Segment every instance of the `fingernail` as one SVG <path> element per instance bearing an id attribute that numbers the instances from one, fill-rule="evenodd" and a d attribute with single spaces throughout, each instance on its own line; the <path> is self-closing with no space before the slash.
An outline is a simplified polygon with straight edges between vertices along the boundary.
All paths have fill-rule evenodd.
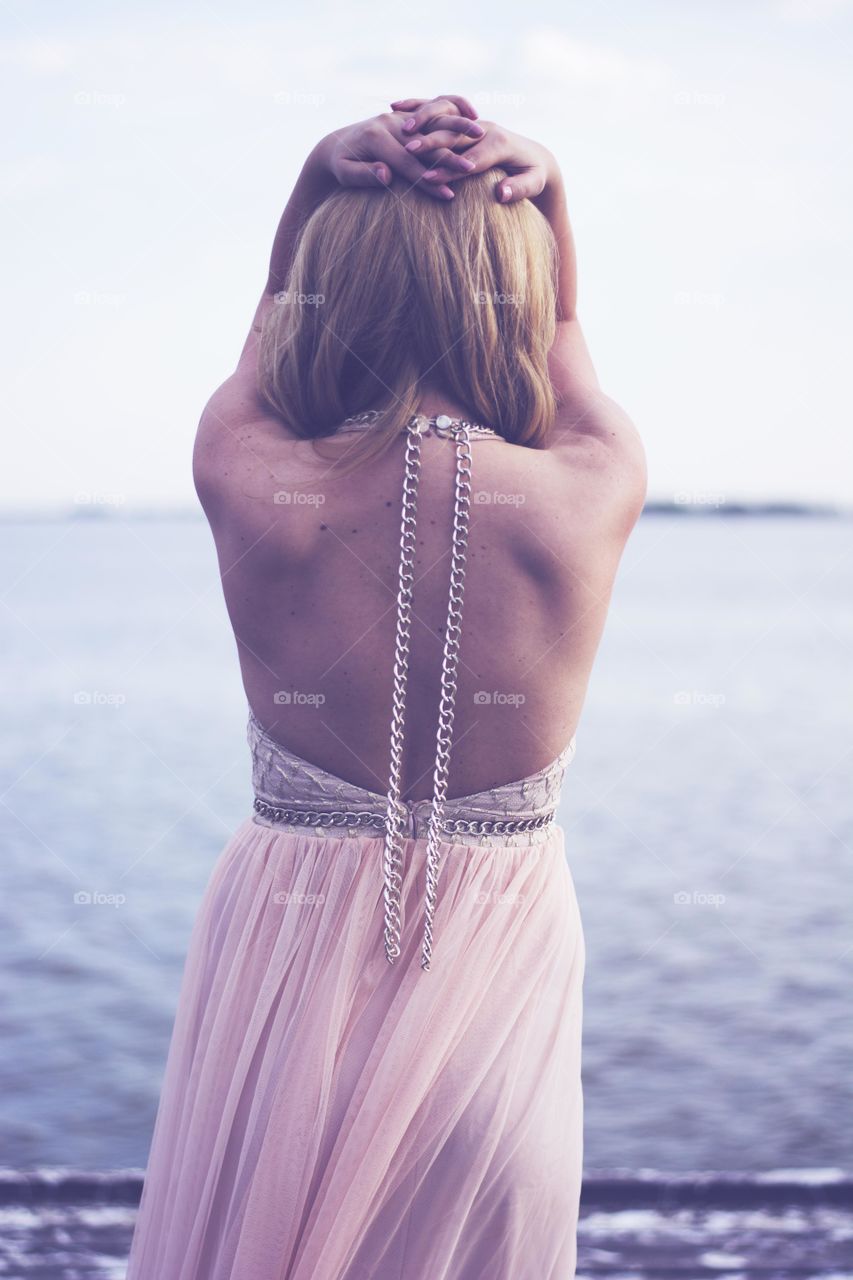
<path id="1" fill-rule="evenodd" d="M 412 117 L 411 117 L 404 122 L 403 127 L 404 131 L 411 132 L 415 127 L 416 120 Z"/>
<path id="2" fill-rule="evenodd" d="M 468 135 L 471 136 L 478 137 L 483 136 L 485 131 L 479 124 L 471 124 L 468 129 Z"/>
<path id="3" fill-rule="evenodd" d="M 422 140 L 415 139 L 406 144 L 406 150 L 410 152 L 414 152 L 421 148 L 422 144 Z"/>
<path id="4" fill-rule="evenodd" d="M 511 186 L 506 185 L 501 188 L 501 195 L 503 200 L 507 200 L 511 199 L 512 193 Z"/>
<path id="5" fill-rule="evenodd" d="M 443 198 L 448 199 L 454 199 L 454 193 L 452 189 L 446 186 L 438 189 Z"/>
<path id="6" fill-rule="evenodd" d="M 376 176 L 381 182 L 385 183 L 385 173 L 384 169 L 382 165 L 377 165 L 373 167 L 373 171 Z"/>
<path id="7" fill-rule="evenodd" d="M 475 163 L 466 157 L 462 157 L 460 163 L 463 168 L 470 171 L 476 167 Z"/>
<path id="8" fill-rule="evenodd" d="M 426 170 L 422 175 L 423 178 L 428 179 L 437 177 L 437 172 L 439 171 L 432 169 L 434 170 Z"/>

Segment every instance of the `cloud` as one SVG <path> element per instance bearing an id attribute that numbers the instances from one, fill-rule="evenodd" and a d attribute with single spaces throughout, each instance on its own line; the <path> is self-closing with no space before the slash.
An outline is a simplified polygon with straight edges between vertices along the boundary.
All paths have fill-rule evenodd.
<path id="1" fill-rule="evenodd" d="M 779 9 L 779 15 L 783 21 L 799 25 L 810 25 L 823 23 L 834 18 L 848 14 L 853 10 L 853 0 L 782 0 Z"/>
<path id="2" fill-rule="evenodd" d="M 42 154 L 33 154 L 3 166 L 0 170 L 0 195 L 5 201 L 15 198 L 24 200 L 34 195 L 40 195 L 50 190 L 60 189 L 69 178 L 67 167 L 54 155 Z"/>
<path id="3" fill-rule="evenodd" d="M 655 89 L 672 81 L 672 73 L 666 65 L 653 60 L 636 58 L 612 47 L 594 44 L 573 38 L 554 28 L 544 27 L 531 32 L 523 41 L 523 68 L 528 75 L 551 74 L 569 80 L 568 88 L 579 86 L 593 87 L 622 92 Z"/>
<path id="4" fill-rule="evenodd" d="M 52 74 L 60 73 L 72 66 L 77 52 L 72 43 L 46 40 L 35 38 L 0 41 L 0 66 L 33 73 Z"/>

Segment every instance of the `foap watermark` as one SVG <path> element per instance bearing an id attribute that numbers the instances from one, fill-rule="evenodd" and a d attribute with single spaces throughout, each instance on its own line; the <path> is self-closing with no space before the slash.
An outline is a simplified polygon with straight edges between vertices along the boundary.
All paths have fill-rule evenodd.
<path id="1" fill-rule="evenodd" d="M 704 490 L 679 490 L 673 494 L 673 500 L 676 505 L 683 506 L 710 507 L 718 508 L 726 504 L 727 499 L 725 494 L 718 491 Z"/>
<path id="2" fill-rule="evenodd" d="M 325 694 L 319 693 L 305 692 L 296 690 L 284 690 L 273 693 L 273 701 L 276 705 L 309 706 L 322 706 L 326 700 Z"/>
<path id="3" fill-rule="evenodd" d="M 128 98 L 122 93 L 111 93 L 98 90 L 77 90 L 73 96 L 73 102 L 75 106 L 106 108 L 116 109 L 125 106 Z"/>
<path id="4" fill-rule="evenodd" d="M 75 505 L 86 506 L 122 506 L 126 501 L 126 497 L 123 493 L 103 491 L 86 491 L 80 490 L 74 493 L 73 501 Z"/>
<path id="5" fill-rule="evenodd" d="M 518 893 L 491 891 L 478 891 L 475 897 L 475 902 L 479 905 L 492 905 L 518 907 L 525 904 L 525 895 Z"/>
<path id="6" fill-rule="evenodd" d="M 75 905 L 107 906 L 118 907 L 124 905 L 127 900 L 126 895 L 122 893 L 107 893 L 96 890 L 89 891 L 81 890 L 74 893 L 73 900 Z"/>
<path id="7" fill-rule="evenodd" d="M 278 505 L 294 505 L 317 506 L 324 504 L 326 499 L 324 494 L 318 493 L 307 493 L 296 490 L 279 490 L 274 493 L 273 498 L 274 503 Z"/>
<path id="8" fill-rule="evenodd" d="M 679 891 L 674 893 L 673 898 L 674 904 L 680 906 L 692 906 L 711 907 L 718 909 L 727 902 L 725 895 L 720 893 L 712 893 L 696 890 L 691 891 Z"/>
<path id="9" fill-rule="evenodd" d="M 484 90 L 474 95 L 471 100 L 478 109 L 502 107 L 519 107 L 528 101 L 528 95 L 523 93 L 500 91 L 490 91 Z"/>
<path id="10" fill-rule="evenodd" d="M 676 705 L 701 705 L 719 707 L 725 703 L 726 699 L 724 693 L 696 690 L 678 690 L 673 695 L 673 700 Z"/>
<path id="11" fill-rule="evenodd" d="M 474 297 L 476 305 L 517 306 L 522 306 L 524 300 L 522 295 L 511 293 L 505 293 L 495 290 L 490 293 L 482 291 L 475 292 Z"/>
<path id="12" fill-rule="evenodd" d="M 325 902 L 325 895 L 321 894 L 305 893 L 299 893 L 287 891 L 279 891 L 273 895 L 273 901 L 279 905 L 287 905 L 308 906 L 323 905 Z"/>
<path id="13" fill-rule="evenodd" d="M 502 691 L 477 691 L 474 695 L 474 705 L 513 706 L 522 706 L 526 700 L 524 693 Z"/>
<path id="14" fill-rule="evenodd" d="M 679 290 L 674 295 L 674 302 L 676 306 L 685 307 L 691 306 L 718 309 L 724 305 L 726 296 L 717 292 L 694 290 Z"/>
<path id="15" fill-rule="evenodd" d="M 86 289 L 76 291 L 73 296 L 74 304 L 78 306 L 107 307 L 118 307 L 124 304 L 126 300 L 126 295 L 119 293 L 109 293 Z"/>
<path id="16" fill-rule="evenodd" d="M 327 100 L 327 95 L 319 91 L 308 91 L 280 90 L 273 94 L 274 105 L 319 107 L 325 104 Z"/>
<path id="17" fill-rule="evenodd" d="M 274 295 L 274 300 L 277 305 L 283 306 L 288 305 L 319 306 L 325 303 L 327 297 L 321 293 L 302 292 L 294 290 L 281 290 Z"/>
<path id="18" fill-rule="evenodd" d="M 126 702 L 126 694 L 117 692 L 106 692 L 95 690 L 77 690 L 73 696 L 73 700 L 76 705 L 83 706 L 123 706 Z"/>
<path id="19" fill-rule="evenodd" d="M 726 104 L 726 95 L 719 91 L 710 91 L 694 89 L 683 89 L 676 92 L 673 96 L 673 101 L 676 106 L 690 106 L 720 108 Z"/>
<path id="20" fill-rule="evenodd" d="M 522 493 L 482 490 L 478 490 L 473 497 L 473 505 L 490 505 L 521 506 L 526 502 L 526 495 Z"/>

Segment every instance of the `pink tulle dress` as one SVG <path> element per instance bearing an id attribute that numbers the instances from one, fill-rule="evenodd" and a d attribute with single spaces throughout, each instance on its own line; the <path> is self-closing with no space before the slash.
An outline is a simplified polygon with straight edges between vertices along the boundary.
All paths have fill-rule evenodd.
<path id="1" fill-rule="evenodd" d="M 126 1280 L 572 1280 L 582 1162 L 581 1026 L 584 942 L 574 888 L 554 811 L 576 741 L 540 773 L 474 795 L 447 799 L 438 767 L 432 800 L 403 801 L 391 778 L 388 796 L 357 787 L 290 753 L 250 713 L 248 729 L 255 802 L 213 868 L 192 933 Z M 450 422 L 460 458 L 456 489 L 464 501 L 467 425 Z M 448 419 L 418 420 L 422 429 L 442 430 Z"/>

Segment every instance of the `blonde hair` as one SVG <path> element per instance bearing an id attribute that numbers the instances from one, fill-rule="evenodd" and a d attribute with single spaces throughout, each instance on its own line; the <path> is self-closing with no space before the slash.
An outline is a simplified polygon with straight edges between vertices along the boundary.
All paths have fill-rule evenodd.
<path id="1" fill-rule="evenodd" d="M 496 168 L 455 183 L 455 199 L 441 203 L 396 180 L 391 188 L 341 188 L 316 208 L 302 230 L 287 283 L 267 317 L 260 341 L 258 373 L 260 394 L 299 438 L 316 440 L 331 437 L 346 417 L 370 409 L 380 411 L 375 424 L 362 435 L 345 437 L 348 457 L 362 462 L 379 453 L 417 411 L 424 381 L 427 377 L 467 407 L 469 420 L 491 426 L 509 442 L 544 448 L 557 410 L 547 362 L 556 327 L 556 246 L 548 221 L 528 199 L 503 207 L 493 193 L 505 173 Z"/>

